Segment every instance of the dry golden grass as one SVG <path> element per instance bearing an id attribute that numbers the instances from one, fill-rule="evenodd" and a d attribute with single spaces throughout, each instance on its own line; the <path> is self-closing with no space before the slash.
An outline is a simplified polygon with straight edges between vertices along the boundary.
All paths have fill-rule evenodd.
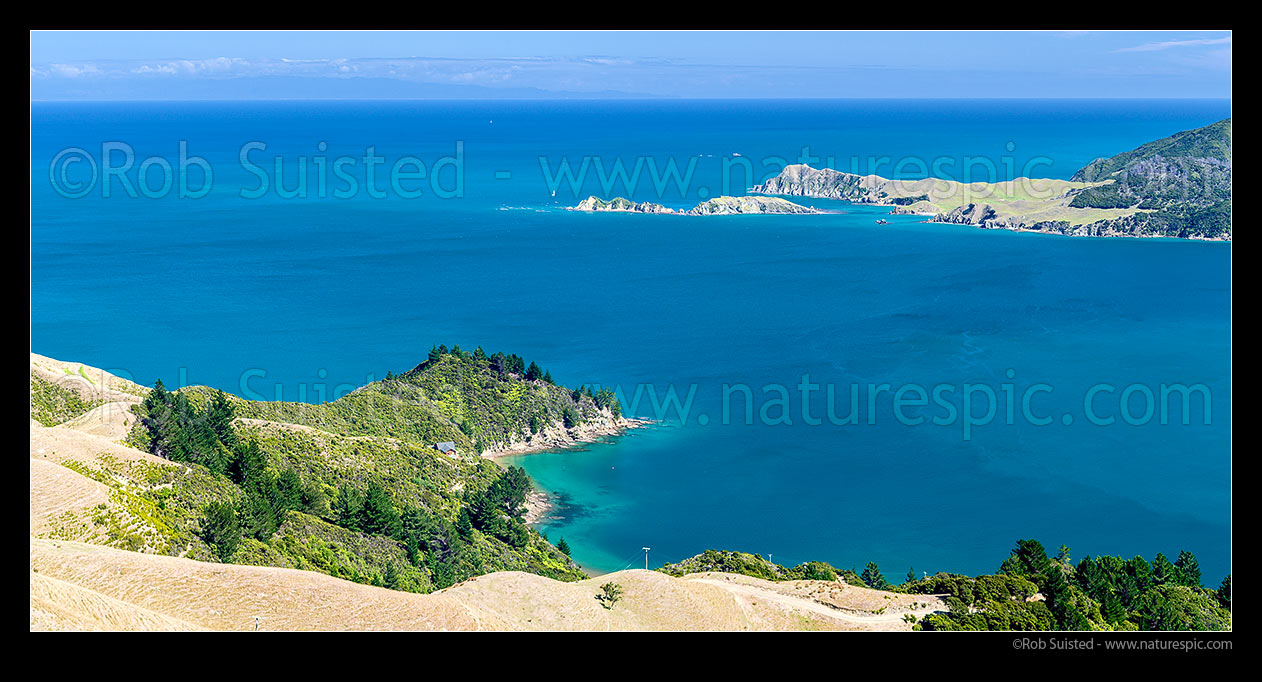
<path id="1" fill-rule="evenodd" d="M 522 572 L 501 572 L 478 577 L 434 594 L 419 595 L 358 584 L 311 571 L 202 562 L 172 556 L 131 552 L 75 540 L 98 540 L 86 524 L 59 523 L 57 532 L 48 531 L 54 522 L 73 517 L 82 519 L 113 506 L 108 487 L 69 468 L 84 465 L 96 471 L 102 461 L 144 461 L 166 466 L 181 466 L 115 442 L 128 417 L 126 400 L 100 406 L 99 414 L 52 428 L 30 421 L 31 630 L 251 630 L 257 620 L 262 630 L 835 630 L 910 629 L 902 614 L 922 614 L 930 598 L 914 598 L 821 581 L 770 582 L 726 574 L 699 574 L 678 578 L 646 570 L 623 571 L 570 584 Z M 625 596 L 608 610 L 596 598 L 605 582 L 619 583 Z M 41 359 L 40 372 L 63 366 Z M 252 427 L 288 428 L 282 425 L 251 422 Z M 83 526 L 85 533 L 67 532 Z"/>
<path id="2" fill-rule="evenodd" d="M 817 588 L 809 580 L 786 586 L 745 577 L 707 574 L 677 578 L 646 570 L 625 571 L 574 583 L 563 583 L 531 574 L 506 572 L 482 576 L 431 595 L 410 594 L 340 580 L 317 573 L 287 569 L 207 563 L 174 557 L 142 554 L 75 542 L 31 539 L 31 568 L 34 575 L 55 580 L 56 590 L 32 582 L 32 630 L 51 627 L 44 614 L 58 614 L 60 626 L 75 629 L 167 629 L 177 625 L 222 630 L 252 630 L 257 615 L 264 630 L 834 630 L 910 629 L 900 617 L 911 609 L 890 607 L 881 615 L 848 608 L 845 596 L 876 591 L 824 583 Z M 608 610 L 595 599 L 605 581 L 622 585 L 625 597 Z M 840 607 L 815 599 L 804 592 L 832 587 Z"/>
<path id="3" fill-rule="evenodd" d="M 861 184 L 891 197 L 913 197 L 927 195 L 928 199 L 911 204 L 908 209 L 916 213 L 929 214 L 948 213 L 954 209 L 971 204 L 992 207 L 1000 217 L 1024 223 L 1035 223 L 1045 221 L 1065 221 L 1072 225 L 1088 224 L 1096 221 L 1113 219 L 1140 212 L 1137 208 L 1107 209 L 1070 207 L 1074 191 L 1107 184 L 1113 181 L 1090 183 L 1051 179 L 1023 178 L 997 183 L 963 183 L 938 179 L 927 179 L 911 181 L 889 180 L 875 176 L 864 176 Z"/>
<path id="4" fill-rule="evenodd" d="M 66 467 L 42 459 L 30 459 L 30 534 L 35 535 L 48 531 L 52 521 L 69 513 L 75 513 L 102 504 L 109 504 L 108 487 Z"/>
<path id="5" fill-rule="evenodd" d="M 69 583 L 32 572 L 30 576 L 30 631 L 143 630 L 147 631 L 198 630 L 202 628 L 117 600 Z"/>
<path id="6" fill-rule="evenodd" d="M 100 369 L 73 362 L 64 362 L 33 353 L 30 353 L 30 371 L 45 380 L 78 393 L 80 397 L 86 400 L 103 400 L 109 402 L 139 402 L 149 389 Z"/>
<path id="7" fill-rule="evenodd" d="M 137 417 L 130 411 L 135 401 L 116 401 L 99 405 L 86 413 L 57 426 L 57 428 L 74 430 L 102 437 L 110 441 L 119 442 L 126 438 Z"/>
<path id="8" fill-rule="evenodd" d="M 179 466 L 167 460 L 123 445 L 104 436 L 62 426 L 52 427 L 45 427 L 31 419 L 30 424 L 30 455 L 33 460 L 38 459 L 44 460 L 57 464 L 70 460 L 88 463 L 95 461 L 102 454 L 121 460 L 142 460 L 169 466 Z"/>

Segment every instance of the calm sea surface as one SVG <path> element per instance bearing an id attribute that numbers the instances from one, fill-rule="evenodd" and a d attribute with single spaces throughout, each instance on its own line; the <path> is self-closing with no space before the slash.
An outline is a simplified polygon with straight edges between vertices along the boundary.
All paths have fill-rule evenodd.
<path id="1" fill-rule="evenodd" d="M 665 421 L 584 450 L 513 458 L 559 500 L 558 516 L 541 527 L 554 541 L 563 535 L 582 564 L 601 571 L 641 563 L 647 545 L 654 566 L 711 548 L 742 549 L 788 564 L 819 558 L 845 568 L 876 560 L 890 578 L 921 571 L 992 572 L 1019 537 L 1072 547 L 1073 556 L 1197 553 L 1208 584 L 1216 585 L 1230 567 L 1230 244 L 1160 240 L 1082 239 L 970 229 L 833 201 L 804 201 L 841 212 L 808 216 L 689 217 L 581 214 L 559 210 L 590 194 L 626 195 L 682 207 L 724 192 L 737 194 L 805 153 L 841 170 L 922 178 L 935 160 L 955 179 L 970 156 L 975 180 L 1031 175 L 1064 179 L 1093 159 L 1230 116 L 1229 101 L 509 102 L 38 104 L 32 106 L 31 344 L 34 352 L 102 367 L 144 383 L 206 384 L 253 398 L 315 401 L 421 362 L 434 343 L 515 352 L 548 368 L 559 383 L 620 386 L 628 411 Z M 213 169 L 213 183 L 203 197 L 178 197 L 181 146 Z M 1192 397 L 1186 426 L 1177 394 L 1160 424 L 1161 385 L 1200 383 L 1210 392 L 1208 426 L 1202 397 Z M 588 158 L 579 190 L 547 178 L 564 159 L 578 173 Z M 670 163 L 693 172 L 684 186 L 652 179 Z M 639 182 L 600 186 L 617 159 Z M 104 175 L 125 162 L 134 153 L 128 181 Z M 1114 423 L 1093 425 L 1083 407 L 1091 387 L 1094 414 Z M 305 167 L 307 197 L 279 195 L 300 186 L 299 166 Z M 381 158 L 371 192 L 364 156 Z M 687 410 L 659 409 L 671 389 Z M 185 180 L 196 194 L 205 178 L 195 166 Z M 955 416 L 931 395 L 942 384 Z M 357 189 L 332 172 L 339 158 Z"/>

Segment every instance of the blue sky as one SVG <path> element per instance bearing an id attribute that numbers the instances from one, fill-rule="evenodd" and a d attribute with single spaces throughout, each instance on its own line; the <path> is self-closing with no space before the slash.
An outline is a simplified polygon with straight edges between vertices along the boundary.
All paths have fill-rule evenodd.
<path id="1" fill-rule="evenodd" d="M 34 100 L 160 99 L 606 97 L 725 98 L 836 97 L 1085 97 L 1230 97 L 1232 44 L 1230 31 L 1052 32 L 783 32 L 603 32 L 587 31 L 495 32 L 31 32 L 31 95 Z"/>

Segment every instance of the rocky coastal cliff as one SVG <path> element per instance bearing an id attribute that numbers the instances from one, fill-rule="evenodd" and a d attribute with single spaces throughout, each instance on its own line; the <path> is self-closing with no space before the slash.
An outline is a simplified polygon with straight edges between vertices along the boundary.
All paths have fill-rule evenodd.
<path id="1" fill-rule="evenodd" d="M 892 197 L 881 188 L 890 181 L 878 176 L 861 176 L 828 168 L 817 169 L 803 164 L 787 165 L 780 174 L 751 189 L 751 193 L 822 198 L 843 200 L 859 203 L 884 203 Z"/>

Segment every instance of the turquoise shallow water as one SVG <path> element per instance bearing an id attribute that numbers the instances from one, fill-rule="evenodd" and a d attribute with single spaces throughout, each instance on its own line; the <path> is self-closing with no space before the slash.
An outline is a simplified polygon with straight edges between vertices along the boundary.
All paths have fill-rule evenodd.
<path id="1" fill-rule="evenodd" d="M 538 160 L 701 158 L 688 194 L 666 191 L 660 201 L 682 207 L 723 186 L 718 158 L 795 157 L 804 145 L 844 166 L 850 156 L 993 157 L 1012 156 L 1014 169 L 1045 156 L 1039 174 L 1065 178 L 1091 159 L 1230 115 L 1227 102 L 878 102 L 366 103 L 33 105 L 32 119 L 32 348 L 38 353 L 100 365 L 143 382 L 204 383 L 242 394 L 312 400 L 416 364 L 434 342 L 515 352 L 550 369 L 559 382 L 619 385 L 628 407 L 641 386 L 636 412 L 665 422 L 580 451 L 515 458 L 542 487 L 560 496 L 559 516 L 542 527 L 554 540 L 563 535 L 583 564 L 609 571 L 642 560 L 641 546 L 651 546 L 654 565 L 712 548 L 739 548 L 789 563 L 819 558 L 847 568 L 875 560 L 887 571 L 990 571 L 1021 536 L 1087 553 L 1142 554 L 1196 552 L 1208 583 L 1217 583 L 1230 564 L 1230 244 L 1078 239 L 927 224 L 877 208 L 811 202 L 845 212 L 811 216 L 706 218 L 578 214 L 557 210 L 577 199 L 565 185 L 552 197 Z M 409 153 L 428 161 L 453 152 L 463 142 L 465 197 L 416 199 L 240 197 L 255 179 L 236 162 L 242 143 L 260 141 L 287 160 L 375 151 L 392 160 Z M 62 197 L 50 186 L 48 164 L 61 149 L 124 140 L 142 157 L 158 153 L 176 167 L 180 140 L 214 166 L 215 189 L 203 198 Z M 1053 388 L 1032 399 L 1034 413 L 1056 417 L 1045 427 L 1001 415 L 964 436 L 962 423 L 904 425 L 894 415 L 891 393 L 877 394 L 874 423 L 834 425 L 825 418 L 824 386 L 834 386 L 837 412 L 848 412 L 851 385 L 991 386 L 1002 408 L 1005 383 L 1017 396 L 1037 382 Z M 1158 392 L 1161 383 L 1203 384 L 1211 391 L 1210 423 L 1128 425 L 1119 416 L 1120 392 L 1134 383 Z M 723 418 L 723 385 L 750 386 L 756 423 Z M 656 415 L 646 385 L 694 396 L 688 412 Z M 1116 387 L 1093 404 L 1118 420 L 1106 427 L 1087 423 L 1083 393 L 1102 382 Z M 786 387 L 790 425 L 774 407 L 759 418 L 776 384 Z M 802 375 L 821 387 L 802 415 Z M 932 403 L 904 411 L 930 419 L 945 412 Z M 641 182 L 634 198 L 659 200 L 650 183 Z M 577 196 L 603 193 L 593 177 Z M 1131 393 L 1134 414 L 1143 413 L 1143 393 Z"/>

